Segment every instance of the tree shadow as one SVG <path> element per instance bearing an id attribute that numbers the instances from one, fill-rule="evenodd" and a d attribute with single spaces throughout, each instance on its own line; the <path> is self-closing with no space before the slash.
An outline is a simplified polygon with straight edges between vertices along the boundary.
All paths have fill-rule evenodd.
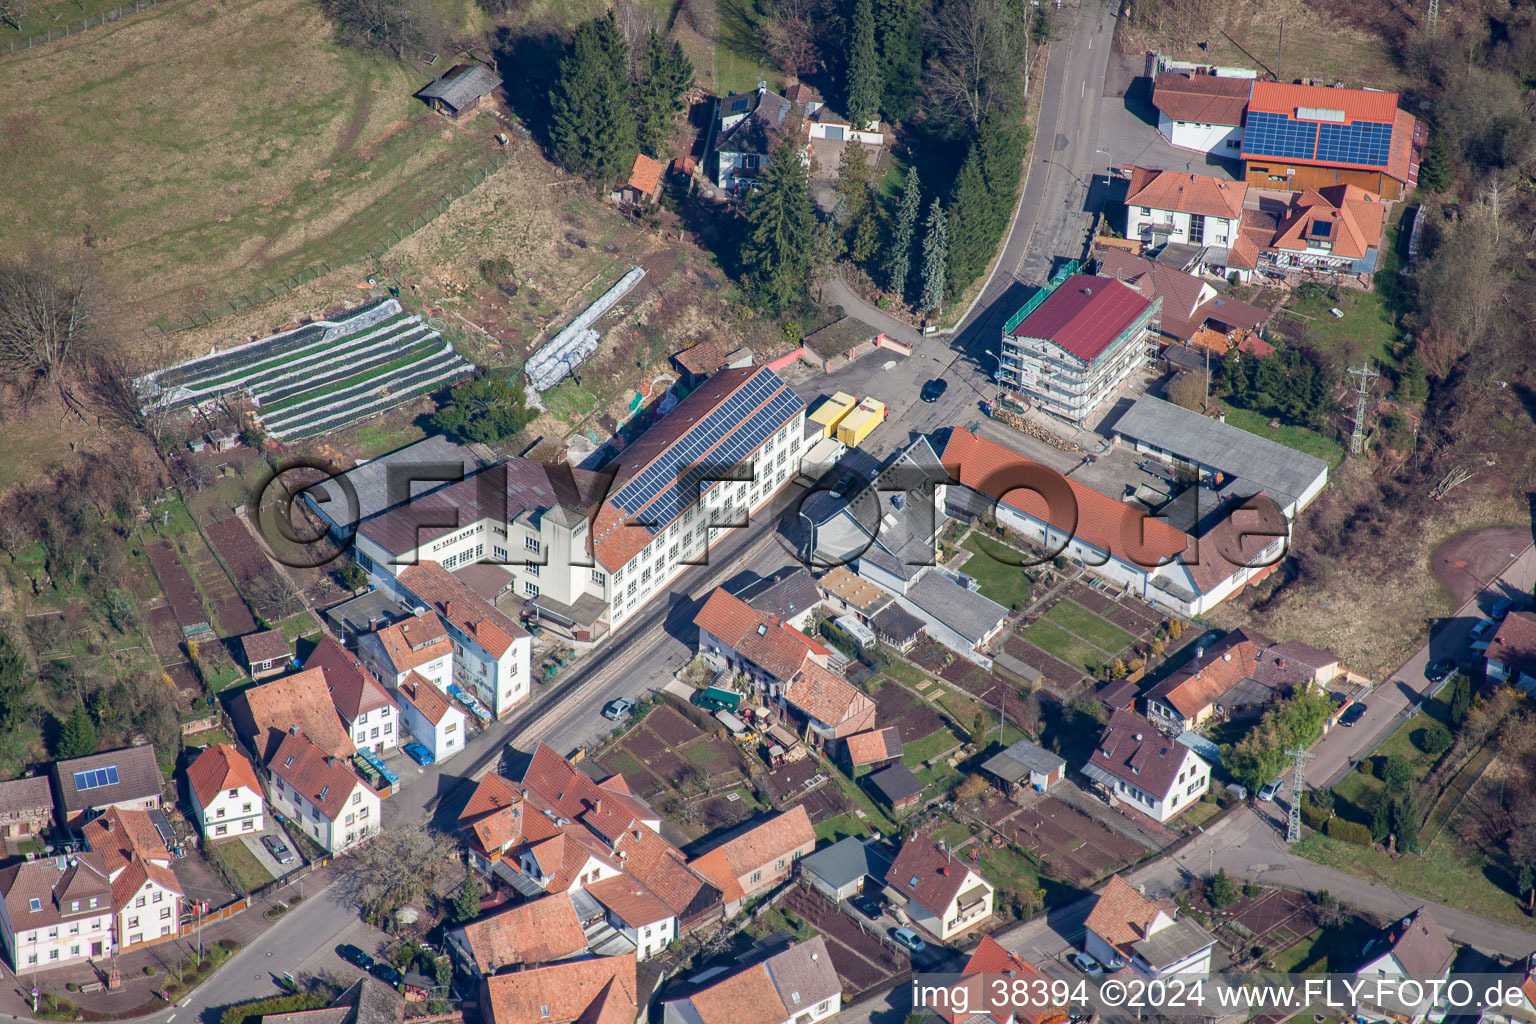
<path id="1" fill-rule="evenodd" d="M 508 104 L 541 144 L 548 145 L 551 114 L 549 94 L 566 47 L 565 38 L 551 22 L 525 25 L 516 31 L 504 26 L 497 29 L 492 45 L 498 74 L 502 79 Z"/>

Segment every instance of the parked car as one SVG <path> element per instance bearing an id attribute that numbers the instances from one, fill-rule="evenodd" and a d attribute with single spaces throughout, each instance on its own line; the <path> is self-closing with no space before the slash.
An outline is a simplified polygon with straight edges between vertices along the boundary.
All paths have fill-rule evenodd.
<path id="1" fill-rule="evenodd" d="M 940 377 L 927 381 L 921 390 L 920 397 L 924 403 L 934 403 L 947 391 L 948 381 Z"/>
<path id="2" fill-rule="evenodd" d="M 1068 957 L 1068 961 L 1076 968 L 1092 978 L 1103 974 L 1105 969 L 1095 958 L 1085 952 L 1075 952 Z"/>
<path id="3" fill-rule="evenodd" d="M 349 944 L 345 944 L 337 947 L 336 953 L 344 960 L 366 970 L 372 968 L 374 964 L 374 959 L 360 948 Z"/>
<path id="4" fill-rule="evenodd" d="M 374 976 L 388 985 L 397 986 L 403 981 L 403 976 L 400 971 L 390 964 L 380 961 L 375 961 L 369 969 Z"/>
<path id="5" fill-rule="evenodd" d="M 1346 727 L 1350 727 L 1357 723 L 1365 714 L 1367 710 L 1367 705 L 1360 703 L 1355 703 L 1348 708 L 1340 718 L 1340 724 Z"/>
<path id="6" fill-rule="evenodd" d="M 635 703 L 631 698 L 617 698 L 604 706 L 601 713 L 604 718 L 614 721 L 622 720 L 630 715 Z"/>
<path id="7" fill-rule="evenodd" d="M 406 745 L 403 749 L 408 756 L 419 765 L 426 766 L 434 764 L 434 756 L 430 750 L 419 742 L 413 742 Z"/>
<path id="8" fill-rule="evenodd" d="M 262 844 L 276 861 L 282 866 L 291 863 L 296 859 L 293 851 L 280 839 L 274 836 L 269 835 L 263 837 Z"/>
<path id="9" fill-rule="evenodd" d="M 1497 623 L 1492 619 L 1484 619 L 1474 626 L 1470 634 L 1469 638 L 1471 642 L 1476 643 L 1480 641 L 1486 640 L 1493 631 Z"/>
<path id="10" fill-rule="evenodd" d="M 1430 664 L 1425 671 L 1426 678 L 1432 682 L 1440 682 L 1456 670 L 1456 662 L 1451 659 L 1441 659 Z"/>
<path id="11" fill-rule="evenodd" d="M 893 940 L 913 953 L 922 952 L 926 947 L 926 943 L 911 928 L 905 927 L 892 928 L 890 934 Z"/>
<path id="12" fill-rule="evenodd" d="M 1514 607 L 1514 600 L 1507 598 L 1501 598 L 1492 605 L 1490 609 L 1490 615 L 1492 619 L 1502 621 Z"/>
<path id="13" fill-rule="evenodd" d="M 883 909 L 875 900 L 868 896 L 860 895 L 852 898 L 849 902 L 858 912 L 873 920 L 880 918 L 883 914 Z"/>
<path id="14" fill-rule="evenodd" d="M 1283 777 L 1274 779 L 1274 780 L 1262 787 L 1257 795 L 1259 800 L 1267 802 L 1272 802 L 1283 787 L 1284 783 Z"/>

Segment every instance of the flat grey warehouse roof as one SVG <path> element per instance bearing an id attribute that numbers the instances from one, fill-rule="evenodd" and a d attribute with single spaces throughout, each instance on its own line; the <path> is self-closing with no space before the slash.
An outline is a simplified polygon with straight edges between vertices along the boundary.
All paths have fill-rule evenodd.
<path id="1" fill-rule="evenodd" d="M 1189 461 L 1256 483 L 1284 508 L 1296 503 L 1319 479 L 1326 479 L 1328 466 L 1323 460 L 1151 396 L 1143 396 L 1113 425 L 1114 432 L 1132 440 L 1153 445 Z"/>

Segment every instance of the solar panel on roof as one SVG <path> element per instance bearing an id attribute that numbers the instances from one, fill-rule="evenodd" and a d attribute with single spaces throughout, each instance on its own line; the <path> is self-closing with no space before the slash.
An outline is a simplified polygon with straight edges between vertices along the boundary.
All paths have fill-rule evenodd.
<path id="1" fill-rule="evenodd" d="M 1292 121 L 1284 115 L 1261 111 L 1250 111 L 1245 125 L 1243 147 L 1244 152 L 1255 155 L 1302 160 L 1314 160 L 1319 125 L 1315 123 Z"/>
<path id="2" fill-rule="evenodd" d="M 1357 122 L 1347 125 L 1321 124 L 1317 148 L 1317 159 L 1334 162 L 1378 166 L 1386 166 L 1389 159 L 1393 126 L 1386 123 Z"/>
<path id="3" fill-rule="evenodd" d="M 113 785 L 119 782 L 118 768 L 114 765 L 101 768 L 72 773 L 77 792 L 82 792 L 108 785 Z"/>

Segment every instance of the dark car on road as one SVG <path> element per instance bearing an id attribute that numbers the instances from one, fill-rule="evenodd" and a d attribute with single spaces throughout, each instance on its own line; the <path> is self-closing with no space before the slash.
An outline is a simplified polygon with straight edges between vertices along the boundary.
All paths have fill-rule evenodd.
<path id="1" fill-rule="evenodd" d="M 1350 706 L 1343 714 L 1340 719 L 1340 724 L 1346 727 L 1350 727 L 1357 723 L 1365 715 L 1367 708 L 1366 704 L 1357 703 Z"/>
<path id="2" fill-rule="evenodd" d="M 873 920 L 880 918 L 884 911 L 878 902 L 869 896 L 860 895 L 852 898 L 849 902 L 858 912 Z"/>
<path id="3" fill-rule="evenodd" d="M 372 957 L 361 949 L 353 945 L 345 944 L 337 947 L 336 951 L 338 956 L 344 960 L 367 971 L 375 965 Z"/>
<path id="4" fill-rule="evenodd" d="M 1426 668 L 1425 675 L 1430 682 L 1438 682 L 1448 677 L 1456 668 L 1456 662 L 1451 659 L 1442 659 L 1432 663 Z"/>
<path id="5" fill-rule="evenodd" d="M 947 391 L 948 381 L 942 378 L 935 378 L 926 382 L 920 392 L 921 401 L 928 403 L 936 402 Z"/>

